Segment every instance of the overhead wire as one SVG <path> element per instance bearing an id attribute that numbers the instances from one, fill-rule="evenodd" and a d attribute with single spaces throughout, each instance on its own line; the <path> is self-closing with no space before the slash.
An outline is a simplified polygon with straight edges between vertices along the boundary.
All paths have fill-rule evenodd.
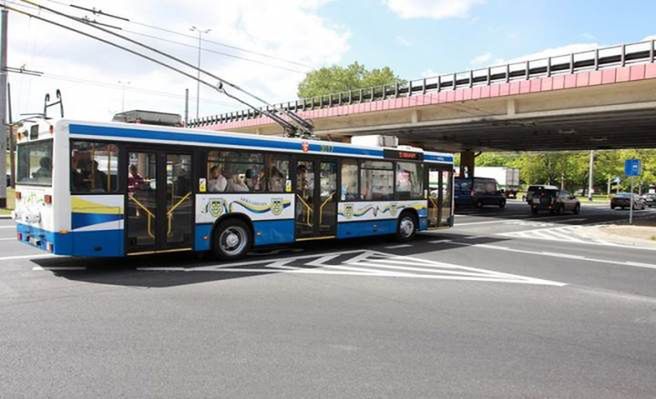
<path id="1" fill-rule="evenodd" d="M 297 127 L 266 109 L 259 109 L 246 101 L 229 93 L 223 89 L 222 84 L 224 83 L 254 97 L 256 97 L 233 84 L 205 71 L 201 70 L 204 74 L 211 76 L 219 81 L 219 85 L 216 86 L 203 79 L 199 79 L 191 74 L 157 59 L 111 41 L 49 19 L 12 7 L 2 4 L 0 7 L 16 12 L 79 34 L 99 41 L 109 45 L 120 49 L 174 71 L 193 80 L 197 81 L 220 92 L 230 98 L 270 118 L 274 121 L 279 124 L 289 133 L 295 132 Z M 199 69 L 184 61 L 153 48 L 121 35 L 115 33 L 94 25 L 86 23 L 73 16 L 53 10 L 28 0 L 20 0 L 26 3 L 39 7 L 39 8 L 65 17 L 110 34 L 116 36 L 150 50 L 156 53 L 198 70 Z M 308 131 L 302 127 L 300 128 L 306 132 Z"/>
<path id="2" fill-rule="evenodd" d="M 50 8 L 34 2 L 30 0 L 20 0 L 21 2 L 33 5 L 51 13 L 58 15 L 119 38 L 175 61 L 215 79 L 220 82 L 216 87 L 200 79 L 169 65 L 128 48 L 92 35 L 46 19 L 40 18 L 45 21 L 52 23 L 69 30 L 73 30 L 84 35 L 88 36 L 147 59 L 173 70 L 177 71 L 189 77 L 213 88 L 227 96 L 243 104 L 248 107 L 269 117 L 285 128 L 291 130 L 290 133 L 294 132 L 300 127 L 304 134 L 312 135 L 312 124 L 299 116 L 283 107 L 277 108 L 260 97 L 204 69 L 193 65 L 188 62 L 126 36 L 96 25 L 88 21 Z M 266 109 L 258 108 L 227 92 L 223 87 L 223 85 L 229 86 L 266 105 Z M 276 115 L 275 112 L 280 112 L 292 120 L 296 125 L 292 124 Z M 271 111 L 268 107 L 272 107 Z"/>
<path id="3" fill-rule="evenodd" d="M 202 42 L 209 43 L 238 51 L 255 55 L 303 67 L 310 69 L 313 68 L 312 66 L 301 62 L 270 54 L 245 48 L 230 44 L 225 43 L 210 39 L 204 38 L 206 39 L 201 39 Z M 196 36 L 161 27 L 156 25 L 149 24 L 144 22 L 136 21 L 130 18 L 121 18 L 119 19 L 130 24 L 141 26 L 150 29 L 165 32 L 192 39 L 199 40 Z M 56 0 L 44 0 L 62 6 L 71 7 L 75 5 Z M 101 13 L 99 9 L 99 15 L 104 15 L 114 19 L 118 17 L 109 14 Z"/>

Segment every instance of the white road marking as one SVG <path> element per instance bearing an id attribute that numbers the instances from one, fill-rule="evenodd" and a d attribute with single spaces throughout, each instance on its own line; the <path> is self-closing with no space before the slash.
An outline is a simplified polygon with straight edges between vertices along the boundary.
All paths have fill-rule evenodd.
<path id="1" fill-rule="evenodd" d="M 433 261 L 414 257 L 404 256 L 369 250 L 355 250 L 351 251 L 326 253 L 318 255 L 309 255 L 297 256 L 268 260 L 257 260 L 188 268 L 164 267 L 146 267 L 136 268 L 140 271 L 197 272 L 209 272 L 251 273 L 262 274 L 281 273 L 322 275 L 320 274 L 360 276 L 450 280 L 461 281 L 493 282 L 552 286 L 563 287 L 565 283 L 499 272 L 490 270 Z M 345 255 L 353 255 L 340 263 L 336 260 Z M 291 266 L 292 262 L 297 264 L 302 261 L 304 266 Z M 308 265 L 314 268 L 303 267 Z"/>
<path id="2" fill-rule="evenodd" d="M 14 256 L 0 257 L 0 261 L 5 260 L 29 259 L 33 259 L 50 257 L 54 257 L 56 255 L 48 254 L 36 254 L 32 255 L 24 255 Z"/>
<path id="3" fill-rule="evenodd" d="M 17 240 L 17 238 L 15 237 L 10 237 L 8 238 L 0 238 L 0 241 L 4 241 Z"/>
<path id="4" fill-rule="evenodd" d="M 387 246 L 384 248 L 389 249 L 397 249 L 410 247 L 413 245 L 409 244 L 401 244 L 397 245 Z"/>
<path id="5" fill-rule="evenodd" d="M 476 222 L 460 223 L 456 223 L 455 222 L 454 227 L 469 226 L 475 225 L 494 224 L 498 224 L 500 223 L 499 220 L 495 220 L 493 221 L 486 221 Z"/>
<path id="6" fill-rule="evenodd" d="M 478 247 L 487 249 L 518 253 L 544 256 L 556 258 L 578 260 L 596 263 L 601 263 L 637 267 L 653 269 L 656 269 L 656 264 L 650 264 L 638 262 L 626 261 L 618 261 L 614 260 L 588 257 L 570 254 L 541 251 L 537 251 L 525 250 L 507 247 L 485 244 L 474 244 L 462 242 L 452 241 L 452 244 L 456 245 L 472 247 Z"/>
<path id="7" fill-rule="evenodd" d="M 60 267 L 46 267 L 36 266 L 31 269 L 34 271 L 80 271 L 87 270 L 87 268 L 85 267 L 62 266 Z"/>
<path id="8" fill-rule="evenodd" d="M 428 241 L 429 245 L 430 244 L 447 243 L 453 241 L 449 239 L 439 239 L 441 240 L 436 240 Z"/>
<path id="9" fill-rule="evenodd" d="M 0 229 L 16 229 L 16 226 L 0 226 Z"/>

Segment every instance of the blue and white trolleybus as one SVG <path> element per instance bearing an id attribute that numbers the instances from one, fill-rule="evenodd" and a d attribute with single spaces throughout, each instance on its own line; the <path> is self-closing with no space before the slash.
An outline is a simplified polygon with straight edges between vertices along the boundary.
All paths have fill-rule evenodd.
<path id="1" fill-rule="evenodd" d="M 449 154 L 431 152 L 409 147 L 384 148 L 341 143 L 124 123 L 95 123 L 61 119 L 56 121 L 41 119 L 26 125 L 19 131 L 15 219 L 18 240 L 57 255 L 117 257 L 142 254 L 181 251 L 211 251 L 225 260 L 240 257 L 253 247 L 320 239 L 343 239 L 366 236 L 395 235 L 401 240 L 411 239 L 418 231 L 452 226 L 453 222 L 453 156 Z"/>

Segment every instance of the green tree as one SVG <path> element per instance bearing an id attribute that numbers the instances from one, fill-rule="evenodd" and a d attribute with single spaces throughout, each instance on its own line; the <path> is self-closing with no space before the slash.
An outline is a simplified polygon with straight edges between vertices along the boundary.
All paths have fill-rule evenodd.
<path id="1" fill-rule="evenodd" d="M 393 84 L 403 81 L 388 67 L 368 70 L 364 65 L 355 62 L 345 67 L 337 66 L 325 67 L 309 72 L 306 76 L 303 81 L 299 83 L 297 93 L 299 98 L 308 98 L 336 93 L 363 88 Z"/>

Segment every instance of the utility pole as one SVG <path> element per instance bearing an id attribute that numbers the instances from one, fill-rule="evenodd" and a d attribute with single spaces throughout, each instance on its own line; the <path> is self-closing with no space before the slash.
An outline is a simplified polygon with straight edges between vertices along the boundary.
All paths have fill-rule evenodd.
<path id="1" fill-rule="evenodd" d="M 187 87 L 185 90 L 185 108 L 184 117 L 185 127 L 188 126 L 189 110 L 189 90 Z"/>
<path id="2" fill-rule="evenodd" d="M 8 51 L 7 46 L 8 24 L 8 11 L 4 8 L 1 12 L 0 53 L 0 141 L 0 208 L 6 208 L 7 204 L 6 169 L 7 123 L 6 125 L 7 97 L 7 59 Z"/>
<path id="3" fill-rule="evenodd" d="M 594 166 L 594 150 L 590 150 L 589 168 L 589 172 L 588 193 L 588 200 L 591 201 L 594 199 L 592 197 L 593 193 L 593 184 L 594 178 L 593 180 Z"/>
<path id="4" fill-rule="evenodd" d="M 11 87 L 9 83 L 7 85 L 8 111 L 8 124 L 9 128 L 8 132 L 9 138 L 9 145 L 10 167 L 10 186 L 15 189 L 16 179 L 16 133 L 16 127 L 13 123 L 13 113 L 12 106 Z"/>
<path id="5" fill-rule="evenodd" d="M 199 119 L 199 114 L 200 92 L 200 71 L 201 63 L 202 41 L 202 34 L 207 34 L 212 30 L 210 29 L 202 30 L 196 27 L 197 26 L 193 26 L 189 29 L 193 32 L 198 32 L 198 51 L 197 74 L 197 82 L 196 115 L 196 119 Z"/>

